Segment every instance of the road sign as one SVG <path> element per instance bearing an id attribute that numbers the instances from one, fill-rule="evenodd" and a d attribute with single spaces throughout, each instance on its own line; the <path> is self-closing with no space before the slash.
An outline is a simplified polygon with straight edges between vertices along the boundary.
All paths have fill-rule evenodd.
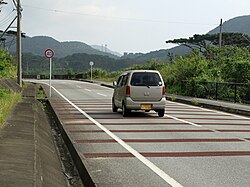
<path id="1" fill-rule="evenodd" d="M 51 90 L 52 86 L 51 88 L 51 83 L 52 69 L 52 59 L 54 56 L 54 51 L 51 49 L 46 49 L 44 53 L 45 57 L 49 59 L 50 63 L 50 76 L 49 80 L 50 90 L 49 94 L 50 94 L 49 96 L 51 97 L 51 93 L 52 93 Z"/>
<path id="2" fill-rule="evenodd" d="M 89 64 L 91 67 L 91 82 L 92 80 L 92 67 L 94 64 L 94 62 L 92 61 L 90 61 Z"/>
<path id="3" fill-rule="evenodd" d="M 48 58 L 53 58 L 54 56 L 54 51 L 51 49 L 46 49 L 44 53 L 45 57 Z"/>

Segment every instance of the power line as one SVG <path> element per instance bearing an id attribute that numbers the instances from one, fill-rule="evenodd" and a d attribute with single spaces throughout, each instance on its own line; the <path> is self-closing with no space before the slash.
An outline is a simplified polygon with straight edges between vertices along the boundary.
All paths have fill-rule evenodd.
<path id="1" fill-rule="evenodd" d="M 96 17 L 102 19 L 113 19 L 127 21 L 145 22 L 162 23 L 179 24 L 197 25 L 216 25 L 218 24 L 206 23 L 208 24 L 204 23 L 184 22 L 176 22 L 172 21 L 158 20 L 149 19 L 137 18 L 127 18 L 123 17 L 107 16 L 103 15 L 87 14 L 79 12 L 75 12 L 63 10 L 53 9 L 46 8 L 33 6 L 27 5 L 23 5 L 23 7 L 31 8 L 40 10 L 47 11 L 51 12 L 58 13 L 72 14 L 85 16 Z"/>
<path id="2" fill-rule="evenodd" d="M 0 25 L 4 25 L 10 22 L 10 20 L 12 20 L 13 19 L 15 15 L 14 14 L 14 10 L 13 10 L 8 14 L 4 17 L 4 18 L 0 20 Z"/>

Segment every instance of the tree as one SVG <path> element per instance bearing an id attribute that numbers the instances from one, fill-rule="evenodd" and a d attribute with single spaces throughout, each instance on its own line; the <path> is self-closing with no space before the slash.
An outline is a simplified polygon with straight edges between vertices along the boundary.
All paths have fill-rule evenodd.
<path id="1" fill-rule="evenodd" d="M 209 34 L 201 35 L 195 34 L 194 36 L 187 39 L 184 38 L 171 40 L 166 41 L 166 43 L 172 43 L 182 45 L 184 45 L 192 49 L 196 48 L 198 49 L 203 53 L 207 48 L 209 46 L 213 45 L 218 46 L 219 44 L 219 34 Z M 225 46 L 229 45 L 233 46 L 242 47 L 247 47 L 249 50 L 250 48 L 250 38 L 248 35 L 240 33 L 223 33 L 222 44 Z"/>

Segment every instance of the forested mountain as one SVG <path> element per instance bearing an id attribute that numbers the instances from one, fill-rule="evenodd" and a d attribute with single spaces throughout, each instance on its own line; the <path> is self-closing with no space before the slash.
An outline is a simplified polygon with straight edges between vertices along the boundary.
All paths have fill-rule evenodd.
<path id="1" fill-rule="evenodd" d="M 81 53 L 76 54 L 70 55 L 66 57 L 58 59 L 59 58 L 53 58 L 53 73 L 56 74 L 67 74 L 68 70 L 72 70 L 72 71 L 77 73 L 84 72 L 90 69 L 90 67 L 89 62 L 93 60 L 94 64 L 93 68 L 101 68 L 108 71 L 118 71 L 131 66 L 134 64 L 139 64 L 145 62 L 140 62 L 133 59 L 116 59 L 106 56 Z M 32 53 L 24 53 L 23 56 L 23 72 L 25 75 L 29 74 L 33 75 L 40 74 L 48 74 L 49 70 L 49 61 L 45 57 L 31 54 Z"/>
<path id="2" fill-rule="evenodd" d="M 132 54 L 134 53 L 130 53 L 127 55 L 125 55 L 121 57 L 123 59 L 128 58 L 133 59 L 137 61 L 147 61 L 153 59 L 166 60 L 170 61 L 170 59 L 176 56 L 182 56 L 186 55 L 191 52 L 191 49 L 187 47 L 183 46 L 179 46 L 169 49 L 163 49 L 156 51 L 152 51 L 148 53 L 144 54 L 142 53 L 138 53 Z"/>
<path id="3" fill-rule="evenodd" d="M 91 45 L 91 47 L 100 51 L 105 52 L 105 47 L 103 46 L 95 45 Z M 106 47 L 106 52 L 114 55 L 117 56 L 121 57 L 123 55 L 119 53 L 111 50 L 107 48 Z"/>
<path id="4" fill-rule="evenodd" d="M 107 56 L 95 55 L 86 54 L 82 53 L 78 53 L 80 54 L 75 54 L 68 56 L 64 58 L 59 59 L 58 62 L 63 68 L 67 69 L 71 68 L 73 70 L 77 72 L 83 72 L 89 69 L 90 67 L 89 62 L 92 61 L 94 62 L 94 68 L 101 68 L 110 71 L 114 71 L 121 70 L 139 62 L 129 59 L 117 59 L 111 58 Z"/>
<path id="5" fill-rule="evenodd" d="M 30 37 L 26 36 L 25 38 L 22 38 L 22 47 L 23 53 L 31 53 L 35 55 L 38 55 L 43 56 L 44 51 L 48 48 L 52 48 L 55 52 L 55 56 L 58 58 L 67 57 L 65 56 L 71 55 L 75 53 L 82 53 L 91 54 L 102 55 L 106 55 L 112 58 L 119 58 L 119 57 L 107 52 L 107 53 L 97 50 L 86 44 L 81 42 L 72 41 L 66 42 L 60 42 L 51 37 L 45 36 L 40 36 Z M 14 44 L 9 50 L 12 52 L 16 51 Z"/>

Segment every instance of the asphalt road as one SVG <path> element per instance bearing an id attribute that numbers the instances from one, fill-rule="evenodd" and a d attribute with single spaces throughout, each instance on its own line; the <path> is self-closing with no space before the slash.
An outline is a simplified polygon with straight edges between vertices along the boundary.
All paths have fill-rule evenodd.
<path id="1" fill-rule="evenodd" d="M 52 90 L 52 95 L 51 102 L 63 126 L 78 152 L 97 186 L 146 186 L 163 187 L 167 186 L 206 187 L 232 186 L 249 187 L 250 183 L 250 118 L 230 114 L 167 101 L 166 108 L 166 113 L 164 118 L 159 118 L 157 114 L 153 111 L 148 113 L 140 112 L 134 112 L 127 118 L 122 117 L 120 109 L 117 114 L 112 112 L 111 105 L 112 89 L 89 83 L 73 81 L 61 81 L 52 81 L 52 85 L 56 90 Z"/>

